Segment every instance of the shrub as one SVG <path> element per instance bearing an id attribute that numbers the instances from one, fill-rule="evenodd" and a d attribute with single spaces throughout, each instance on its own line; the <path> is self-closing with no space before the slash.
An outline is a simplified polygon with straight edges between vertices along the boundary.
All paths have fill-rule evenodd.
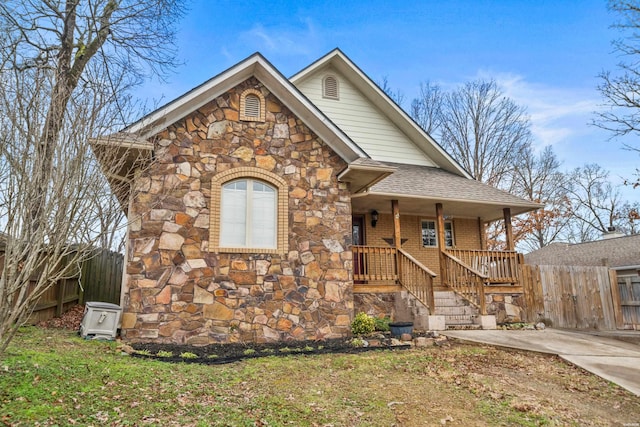
<path id="1" fill-rule="evenodd" d="M 388 332 L 390 329 L 389 323 L 390 325 L 391 320 L 388 316 L 383 318 L 375 318 L 375 330 L 377 331 L 384 332 Z"/>
<path id="2" fill-rule="evenodd" d="M 180 354 L 180 357 L 184 359 L 193 359 L 198 358 L 198 355 L 195 354 L 190 352 L 184 352 Z"/>
<path id="3" fill-rule="evenodd" d="M 375 329 L 375 320 L 370 316 L 365 313 L 359 312 L 355 317 L 351 325 L 351 330 L 354 335 L 364 335 L 372 333 Z"/>

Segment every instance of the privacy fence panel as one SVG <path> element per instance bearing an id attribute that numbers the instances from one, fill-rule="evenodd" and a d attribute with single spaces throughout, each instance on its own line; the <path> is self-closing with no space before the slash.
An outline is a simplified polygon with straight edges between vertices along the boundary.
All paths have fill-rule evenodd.
<path id="1" fill-rule="evenodd" d="M 84 263 L 82 273 L 82 284 L 84 292 L 84 301 L 94 301 L 107 302 L 116 304 L 120 304 L 120 294 L 122 278 L 123 264 L 123 255 L 119 253 L 111 251 L 99 251 L 94 254 L 95 255 Z"/>
<path id="2" fill-rule="evenodd" d="M 621 322 L 623 328 L 640 330 L 640 276 L 623 276 L 618 278 L 618 285 L 622 316 Z"/>
<path id="3" fill-rule="evenodd" d="M 525 310 L 527 320 L 533 322 L 543 319 L 548 319 L 554 327 L 577 329 L 596 329 L 609 330 L 616 329 L 616 310 L 619 306 L 619 301 L 615 298 L 617 293 L 616 283 L 607 267 L 569 266 L 554 266 L 546 265 L 540 266 L 522 265 L 523 284 L 526 305 Z"/>
<path id="4" fill-rule="evenodd" d="M 82 264 L 82 268 L 77 269 L 70 277 L 60 280 L 44 293 L 30 318 L 30 323 L 36 323 L 61 315 L 74 305 L 83 303 L 87 301 L 98 301 L 119 304 L 123 265 L 123 254 L 106 250 L 96 250 L 89 259 Z M 33 277 L 32 282 L 36 281 L 37 277 Z"/>

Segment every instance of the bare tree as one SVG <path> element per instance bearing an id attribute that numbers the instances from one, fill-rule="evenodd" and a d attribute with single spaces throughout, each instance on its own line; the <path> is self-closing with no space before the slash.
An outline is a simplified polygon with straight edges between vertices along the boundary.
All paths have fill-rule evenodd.
<path id="1" fill-rule="evenodd" d="M 440 130 L 442 119 L 442 109 L 444 94 L 439 85 L 428 82 L 420 83 L 420 92 L 418 97 L 412 100 L 410 113 L 411 117 L 428 133 L 433 136 Z"/>
<path id="2" fill-rule="evenodd" d="M 583 242 L 595 240 L 605 233 L 612 227 L 624 231 L 628 231 L 626 220 L 620 209 L 623 206 L 619 190 L 612 185 L 609 179 L 609 172 L 596 164 L 589 164 L 572 171 L 566 188 L 569 201 L 571 205 L 571 227 L 568 240 L 575 242 Z"/>
<path id="3" fill-rule="evenodd" d="M 605 100 L 606 109 L 597 112 L 598 118 L 594 123 L 599 126 L 612 132 L 617 136 L 633 133 L 640 134 L 640 70 L 638 64 L 637 56 L 640 52 L 640 6 L 637 1 L 619 0 L 610 0 L 608 5 L 610 10 L 618 14 L 619 20 L 612 25 L 622 33 L 623 37 L 612 42 L 615 52 L 622 58 L 618 64 L 619 74 L 613 74 L 609 71 L 605 71 L 600 74 L 601 82 L 598 88 Z M 640 146 L 635 148 L 640 151 Z"/>
<path id="4" fill-rule="evenodd" d="M 560 169 L 560 164 L 551 147 L 547 146 L 537 157 L 530 148 L 525 150 L 514 171 L 512 192 L 528 200 L 544 204 L 544 208 L 538 210 L 516 218 L 514 222 L 514 238 L 520 247 L 527 251 L 539 249 L 563 237 L 570 220 L 570 211 L 566 188 L 567 184 L 567 177 Z"/>
<path id="5" fill-rule="evenodd" d="M 591 123 L 611 132 L 613 136 L 640 135 L 640 69 L 638 65 L 638 56 L 640 52 L 640 6 L 636 0 L 610 0 L 608 4 L 610 10 L 618 15 L 619 19 L 611 26 L 620 31 L 622 37 L 611 42 L 615 52 L 621 58 L 617 65 L 618 72 L 604 71 L 599 74 L 601 82 L 597 87 L 604 99 L 603 108 L 596 112 L 596 119 Z M 628 177 L 626 184 L 636 188 L 640 186 L 640 169 L 636 169 L 636 177 Z M 640 152 L 640 145 L 625 142 L 623 146 L 627 149 Z"/>
<path id="6" fill-rule="evenodd" d="M 399 89 L 395 90 L 392 89 L 389 83 L 387 75 L 384 75 L 380 81 L 376 82 L 379 88 L 393 100 L 397 105 L 401 107 L 404 102 L 405 96 Z"/>
<path id="7" fill-rule="evenodd" d="M 176 63 L 173 50 L 174 24 L 184 11 L 183 3 L 177 0 L 37 0 L 6 0 L 0 4 L 0 166 L 4 172 L 0 181 L 0 223 L 6 235 L 4 261 L 0 278 L 0 352 L 6 349 L 16 330 L 27 319 L 43 293 L 60 278 L 69 277 L 93 245 L 109 243 L 115 231 L 104 229 L 105 221 L 118 221 L 119 204 L 111 194 L 88 144 L 92 136 L 106 133 L 126 124 L 130 104 L 126 92 L 151 72 L 161 75 Z M 126 155 L 104 149 L 99 151 L 104 166 L 111 158 L 114 171 L 121 169 Z"/>
<path id="8" fill-rule="evenodd" d="M 530 123 L 524 109 L 502 94 L 494 81 L 475 81 L 464 84 L 456 90 L 445 95 L 442 107 L 441 132 L 441 144 L 475 179 L 497 187 L 502 186 L 501 181 L 511 172 L 518 159 L 531 142 Z"/>

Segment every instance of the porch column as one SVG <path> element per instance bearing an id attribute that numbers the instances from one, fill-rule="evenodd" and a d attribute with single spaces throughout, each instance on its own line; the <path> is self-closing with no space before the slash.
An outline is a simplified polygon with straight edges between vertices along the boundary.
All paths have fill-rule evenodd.
<path id="1" fill-rule="evenodd" d="M 401 229 L 400 216 L 399 205 L 398 200 L 392 200 L 392 213 L 393 217 L 394 229 L 393 240 L 395 248 L 401 248 Z"/>
<path id="2" fill-rule="evenodd" d="M 399 249 L 401 248 L 402 241 L 401 240 L 401 232 L 400 213 L 398 200 L 392 200 L 392 212 L 394 227 L 394 231 L 393 238 L 394 248 Z M 400 260 L 400 256 L 399 252 L 396 252 L 396 265 L 398 280 L 400 281 L 402 277 L 402 266 Z"/>
<path id="3" fill-rule="evenodd" d="M 445 255 L 444 252 L 446 247 L 445 240 L 445 228 L 444 221 L 443 206 L 440 202 L 435 205 L 436 209 L 436 232 L 439 257 L 441 285 L 445 285 L 448 281 L 446 267 Z"/>
<path id="4" fill-rule="evenodd" d="M 504 217 L 504 221 L 506 238 L 506 248 L 509 252 L 515 250 L 512 226 L 511 216 L 511 212 L 510 208 L 503 208 Z"/>
<path id="5" fill-rule="evenodd" d="M 480 249 L 483 250 L 487 250 L 487 242 L 486 229 L 486 225 L 482 218 L 478 217 L 478 227 L 480 239 Z"/>

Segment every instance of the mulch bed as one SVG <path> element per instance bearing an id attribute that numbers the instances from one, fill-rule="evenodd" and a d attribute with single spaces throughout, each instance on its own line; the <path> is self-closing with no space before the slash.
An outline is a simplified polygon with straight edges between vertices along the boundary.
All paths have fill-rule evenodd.
<path id="1" fill-rule="evenodd" d="M 369 351 L 384 350 L 402 350 L 412 347 L 408 342 L 398 345 L 391 345 L 389 341 L 375 346 L 357 347 L 352 344 L 350 339 L 331 339 L 320 341 L 299 341 L 264 343 L 236 343 L 216 344 L 199 347 L 192 346 L 149 343 L 136 343 L 132 345 L 134 350 L 130 355 L 137 357 L 173 362 L 197 363 L 206 364 L 225 364 L 253 358 L 275 356 L 332 354 L 340 353 L 345 354 L 355 354 Z"/>

